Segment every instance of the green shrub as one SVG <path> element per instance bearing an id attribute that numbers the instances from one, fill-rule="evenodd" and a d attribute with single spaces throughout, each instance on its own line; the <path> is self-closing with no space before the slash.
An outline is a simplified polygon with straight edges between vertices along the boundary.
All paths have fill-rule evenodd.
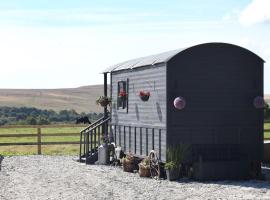
<path id="1" fill-rule="evenodd" d="M 187 158 L 188 154 L 190 151 L 191 150 L 190 145 L 186 144 L 178 144 L 176 145 L 168 146 L 166 154 L 167 157 L 167 161 L 166 165 L 168 163 L 167 167 L 171 166 L 175 166 L 174 165 L 178 166 L 184 162 Z"/>
<path id="2" fill-rule="evenodd" d="M 175 162 L 171 161 L 167 162 L 165 164 L 165 169 L 173 169 L 177 168 L 177 166 Z"/>

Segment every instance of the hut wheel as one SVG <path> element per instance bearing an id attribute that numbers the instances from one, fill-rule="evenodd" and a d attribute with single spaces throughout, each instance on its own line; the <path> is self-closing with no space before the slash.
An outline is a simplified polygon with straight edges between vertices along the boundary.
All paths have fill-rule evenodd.
<path id="1" fill-rule="evenodd" d="M 150 173 L 152 178 L 159 179 L 160 177 L 160 165 L 159 160 L 155 151 L 153 150 L 151 150 L 149 154 L 150 166 Z"/>

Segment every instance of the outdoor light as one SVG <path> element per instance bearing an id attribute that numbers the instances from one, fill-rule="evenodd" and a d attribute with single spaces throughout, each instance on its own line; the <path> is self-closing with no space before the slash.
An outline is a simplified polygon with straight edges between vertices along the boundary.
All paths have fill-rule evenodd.
<path id="1" fill-rule="evenodd" d="M 181 110 L 185 107 L 186 103 L 185 99 L 182 97 L 176 97 L 174 100 L 174 107 L 179 110 Z"/>

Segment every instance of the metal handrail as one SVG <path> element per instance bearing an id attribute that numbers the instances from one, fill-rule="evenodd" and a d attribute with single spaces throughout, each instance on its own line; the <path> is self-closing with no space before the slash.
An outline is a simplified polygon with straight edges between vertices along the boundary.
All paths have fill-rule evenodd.
<path id="1" fill-rule="evenodd" d="M 93 123 L 91 127 L 90 126 L 87 128 L 81 131 L 80 138 L 80 154 L 79 159 L 81 163 L 82 153 L 82 145 L 83 145 L 85 157 L 87 152 L 88 154 L 89 152 L 89 138 L 91 138 L 91 151 L 92 149 L 92 137 L 94 129 L 96 134 L 96 129 L 108 122 L 111 118 L 109 117 L 105 119 L 104 120 L 104 117 L 98 120 L 94 123 Z M 82 134 L 84 134 L 84 141 L 82 141 Z M 100 144 L 100 141 L 99 142 Z"/>
<path id="2" fill-rule="evenodd" d="M 82 132 L 86 131 L 91 128 L 98 123 L 104 119 L 104 115 L 103 117 L 97 120 L 93 123 L 91 124 L 87 127 L 80 131 Z"/>
<path id="3" fill-rule="evenodd" d="M 96 125 L 89 130 L 89 132 L 94 129 L 98 127 L 99 126 L 103 125 L 103 124 L 111 119 L 109 116 L 108 118 L 101 122 L 100 124 Z M 86 133 L 87 133 L 87 132 L 86 131 Z"/>

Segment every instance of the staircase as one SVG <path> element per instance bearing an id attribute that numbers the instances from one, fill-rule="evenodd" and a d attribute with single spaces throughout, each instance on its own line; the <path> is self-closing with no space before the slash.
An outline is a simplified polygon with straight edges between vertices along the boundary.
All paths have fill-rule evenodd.
<path id="1" fill-rule="evenodd" d="M 98 158 L 97 156 L 98 148 L 104 140 L 108 138 L 109 127 L 110 117 L 104 118 L 106 117 L 102 117 L 84 129 L 80 132 L 80 147 L 79 158 L 79 162 L 84 162 L 87 164 L 94 164 L 95 160 L 96 162 Z"/>

